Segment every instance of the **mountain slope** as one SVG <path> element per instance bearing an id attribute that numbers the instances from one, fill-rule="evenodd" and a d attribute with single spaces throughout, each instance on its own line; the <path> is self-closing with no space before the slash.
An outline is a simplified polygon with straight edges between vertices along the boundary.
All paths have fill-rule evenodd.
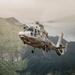
<path id="1" fill-rule="evenodd" d="M 17 51 L 20 51 L 21 48 L 22 48 L 22 45 L 21 45 L 22 44 L 22 41 L 20 39 L 18 35 L 18 32 L 21 31 L 21 28 L 23 28 L 20 25 L 18 25 L 18 23 L 16 24 L 16 22 L 17 20 L 14 18 L 15 20 L 14 20 L 14 26 L 13 23 L 12 23 L 13 21 L 11 21 L 11 23 L 7 21 L 5 18 L 0 18 L 0 59 L 5 59 L 5 60 L 9 60 L 10 58 L 12 58 L 12 60 L 15 60 L 13 56 L 15 51 L 17 52 Z M 19 24 L 23 25 L 18 20 Z M 11 20 L 10 18 L 9 20 Z M 15 20 L 16 20 L 16 21 Z M 10 56 L 11 55 L 11 56 Z M 7 57 L 7 58 L 6 58 Z"/>
<path id="2" fill-rule="evenodd" d="M 21 23 L 16 19 L 13 17 L 9 17 L 11 18 L 6 18 L 6 21 L 10 23 L 10 24 L 17 25 L 22 25 L 22 23 Z"/>

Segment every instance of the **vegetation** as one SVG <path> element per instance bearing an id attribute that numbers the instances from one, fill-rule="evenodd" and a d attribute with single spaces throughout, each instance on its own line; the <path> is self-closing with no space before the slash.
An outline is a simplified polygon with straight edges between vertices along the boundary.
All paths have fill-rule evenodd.
<path id="1" fill-rule="evenodd" d="M 21 28 L 18 24 L 18 27 L 15 23 L 13 26 L 13 24 L 8 22 L 8 21 L 5 20 L 7 19 L 2 19 L 4 18 L 0 19 L 0 59 L 5 60 L 14 60 L 14 61 L 19 59 L 17 58 L 19 54 L 19 53 L 21 50 L 23 45 L 21 40 L 20 39 L 18 35 L 18 32 L 21 30 L 22 26 Z M 7 58 L 6 59 L 6 57 L 7 57 Z M 16 57 L 16 58 L 15 59 L 15 57 Z"/>

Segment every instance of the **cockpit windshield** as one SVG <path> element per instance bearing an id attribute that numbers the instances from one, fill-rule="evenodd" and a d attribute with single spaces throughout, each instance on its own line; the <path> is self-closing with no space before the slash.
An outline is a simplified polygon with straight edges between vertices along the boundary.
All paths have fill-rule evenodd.
<path id="1" fill-rule="evenodd" d="M 27 31 L 32 31 L 33 33 L 33 28 L 28 28 Z"/>

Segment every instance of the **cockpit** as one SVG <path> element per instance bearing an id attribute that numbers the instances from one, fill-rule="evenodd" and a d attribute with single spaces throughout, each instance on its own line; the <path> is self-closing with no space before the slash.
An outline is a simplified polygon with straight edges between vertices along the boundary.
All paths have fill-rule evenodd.
<path id="1" fill-rule="evenodd" d="M 38 35 L 42 36 L 45 35 L 47 36 L 45 31 L 42 31 L 39 26 L 28 26 L 30 27 L 27 26 L 23 28 L 25 33 L 29 35 L 28 36 L 34 37 L 32 36 L 36 37 Z"/>
<path id="2" fill-rule="evenodd" d="M 27 31 L 29 31 L 33 32 L 35 30 L 32 28 L 28 28 Z"/>
<path id="3" fill-rule="evenodd" d="M 46 35 L 46 37 L 48 37 L 48 33 L 47 35 L 46 31 L 41 31 L 39 27 L 38 26 L 34 27 L 36 26 L 32 27 L 34 26 L 27 27 L 27 26 L 23 28 L 25 33 L 29 36 L 35 36 L 35 38 L 38 34 L 39 35 L 41 36 Z"/>

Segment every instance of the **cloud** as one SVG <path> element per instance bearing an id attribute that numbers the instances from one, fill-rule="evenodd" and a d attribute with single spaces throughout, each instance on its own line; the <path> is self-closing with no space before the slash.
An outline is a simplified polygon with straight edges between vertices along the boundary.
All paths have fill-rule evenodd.
<path id="1" fill-rule="evenodd" d="M 7 14 L 11 14 L 12 17 L 12 14 L 13 13 L 17 14 L 16 15 L 17 18 L 18 14 L 17 16 L 18 13 L 20 18 L 21 16 L 25 18 L 26 19 L 35 19 L 37 16 L 37 18 L 40 19 L 40 17 L 46 16 L 46 19 L 53 19 L 68 15 L 73 14 L 75 13 L 75 8 L 74 10 L 75 4 L 75 0 L 60 0 L 62 1 L 58 0 L 0 0 L 0 8 L 2 12 L 6 11 L 7 12 L 8 11 L 13 12 L 12 13 L 9 13 Z M 36 17 L 34 17 L 32 16 L 36 16 Z"/>
<path id="2" fill-rule="evenodd" d="M 37 20 L 43 21 L 52 20 L 58 19 L 58 18 L 67 16 L 75 14 L 75 0 L 0 0 L 0 17 L 14 17 L 16 18 L 23 23 L 24 23 L 28 22 L 33 21 L 33 22 Z M 50 24 L 45 26 L 46 30 L 48 31 L 50 35 L 58 35 L 62 32 L 64 32 L 65 36 L 65 38 L 67 38 L 69 40 L 75 40 L 75 34 L 74 36 L 75 31 L 73 30 L 75 30 L 75 26 L 74 26 L 75 24 L 65 24 L 61 23 L 63 24 L 59 24 L 55 23 L 57 24 Z"/>
<path id="3" fill-rule="evenodd" d="M 49 36 L 56 36 L 61 34 L 59 33 L 62 33 L 63 31 L 64 35 L 64 38 L 69 41 L 75 41 L 75 23 L 54 23 L 48 24 L 50 23 L 45 23 L 45 25 L 44 25 L 46 30 L 49 34 Z"/>

